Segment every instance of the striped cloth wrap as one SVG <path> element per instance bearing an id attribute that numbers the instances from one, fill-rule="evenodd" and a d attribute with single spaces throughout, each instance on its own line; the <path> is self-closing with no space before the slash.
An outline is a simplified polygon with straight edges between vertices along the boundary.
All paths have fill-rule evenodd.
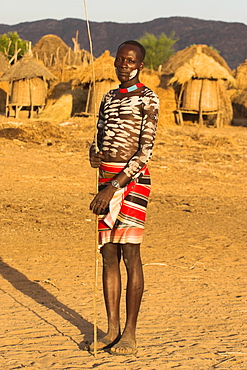
<path id="1" fill-rule="evenodd" d="M 137 175 L 125 187 L 118 190 L 115 193 L 104 213 L 98 217 L 98 243 L 100 249 L 104 244 L 109 243 L 125 244 L 127 243 L 138 244 L 142 242 L 146 212 L 151 183 L 149 171 L 146 164 Z M 99 172 L 99 191 L 108 185 L 117 174 L 121 172 L 126 165 L 126 163 L 102 162 Z"/>

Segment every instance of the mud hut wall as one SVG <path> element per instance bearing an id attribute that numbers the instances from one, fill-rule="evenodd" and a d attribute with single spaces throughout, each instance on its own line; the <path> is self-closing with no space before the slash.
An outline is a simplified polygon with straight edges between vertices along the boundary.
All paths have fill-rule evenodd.
<path id="1" fill-rule="evenodd" d="M 218 111 L 218 99 L 217 80 L 199 79 L 191 79 L 186 83 L 184 87 L 184 91 L 182 99 L 182 108 L 188 110 L 197 111 L 201 110 L 205 112 L 214 111 Z"/>
<path id="2" fill-rule="evenodd" d="M 219 107 L 218 104 L 218 87 L 217 89 L 218 81 L 216 80 L 212 80 L 204 79 L 203 82 L 201 100 L 201 107 L 202 111 L 206 112 L 209 111 L 217 111 Z"/>
<path id="3" fill-rule="evenodd" d="M 35 78 L 30 80 L 30 85 L 31 95 L 32 105 L 36 106 L 40 106 L 45 105 L 46 101 L 47 93 L 46 83 L 43 79 L 39 78 Z"/>
<path id="4" fill-rule="evenodd" d="M 199 111 L 199 105 L 201 90 L 202 84 L 202 80 L 190 80 L 184 84 L 184 90 L 182 98 L 182 106 L 180 106 L 184 109 L 190 110 Z"/>
<path id="5" fill-rule="evenodd" d="M 45 105 L 46 97 L 46 88 L 45 83 L 42 78 L 37 77 L 32 79 L 25 79 L 13 81 L 11 95 L 10 99 L 12 104 L 24 106 L 40 106 Z"/>
<path id="6" fill-rule="evenodd" d="M 5 112 L 6 106 L 6 102 L 8 90 L 8 82 L 6 81 L 0 81 L 0 111 L 1 113 Z"/>

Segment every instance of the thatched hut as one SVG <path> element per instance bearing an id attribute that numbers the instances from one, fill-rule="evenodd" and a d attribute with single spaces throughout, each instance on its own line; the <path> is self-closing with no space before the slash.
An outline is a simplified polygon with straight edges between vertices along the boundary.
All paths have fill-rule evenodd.
<path id="1" fill-rule="evenodd" d="M 246 58 L 245 62 L 238 66 L 234 72 L 234 76 L 236 81 L 235 90 L 231 98 L 233 107 L 234 117 L 235 118 L 239 119 L 243 118 L 247 118 L 247 60 Z"/>
<path id="2" fill-rule="evenodd" d="M 1 76 L 3 72 L 4 73 L 9 67 L 9 63 L 7 58 L 1 51 L 0 54 L 0 74 Z"/>
<path id="3" fill-rule="evenodd" d="M 33 47 L 32 51 L 35 57 L 43 62 L 46 67 L 58 66 L 67 65 L 81 65 L 85 67 L 89 64 L 90 58 L 90 53 L 85 50 L 78 50 L 75 52 L 60 38 L 55 35 L 49 34 L 42 37 Z"/>
<path id="4" fill-rule="evenodd" d="M 174 112 L 176 109 L 176 103 L 174 90 L 171 86 L 164 88 L 160 87 L 160 73 L 157 71 L 155 71 L 145 68 L 140 72 L 140 81 L 153 90 L 159 97 L 160 103 L 159 126 L 166 126 L 175 124 L 174 116 Z"/>
<path id="5" fill-rule="evenodd" d="M 69 58 L 71 54 L 74 60 L 73 52 L 63 41 L 62 39 L 55 35 L 49 35 L 51 34 L 43 36 L 37 43 L 36 43 L 32 49 L 32 52 L 35 57 L 43 62 L 46 67 L 50 67 L 57 64 L 61 64 L 62 66 L 63 60 L 68 54 Z"/>
<path id="6" fill-rule="evenodd" d="M 0 82 L 0 111 L 2 114 L 5 110 L 6 100 L 8 87 L 8 83 L 6 81 L 4 82 Z M 0 53 L 0 77 L 9 67 L 9 62 L 6 56 L 1 52 Z"/>
<path id="7" fill-rule="evenodd" d="M 109 90 L 117 87 L 119 83 L 115 72 L 114 63 L 114 58 L 110 56 L 110 53 L 107 49 L 100 57 L 96 59 L 94 63 L 95 81 L 95 95 L 93 92 L 93 79 L 92 66 L 90 65 L 83 71 L 83 75 L 81 79 L 81 83 L 89 85 L 88 94 L 86 108 L 86 112 L 90 113 L 94 113 L 94 107 L 96 104 L 96 111 L 98 111 L 102 97 Z"/>
<path id="8" fill-rule="evenodd" d="M 46 103 L 47 91 L 47 86 L 46 81 L 51 80 L 55 78 L 41 62 L 38 62 L 36 59 L 29 56 L 25 56 L 5 72 L 0 79 L 0 81 L 8 81 L 9 85 L 9 90 L 7 95 L 6 108 L 6 115 L 8 116 L 13 109 L 15 113 L 15 117 L 18 117 L 18 112 L 22 109 L 29 111 L 29 117 L 32 117 L 34 110 L 43 109 Z"/>
<path id="9" fill-rule="evenodd" d="M 177 109 L 176 111 L 178 123 L 183 124 L 183 119 L 184 115 L 197 115 L 199 118 L 199 123 L 203 125 L 203 117 L 215 117 L 215 125 L 219 127 L 231 122 L 232 118 L 232 109 L 230 100 L 228 97 L 223 81 L 234 84 L 234 79 L 229 68 L 223 58 L 215 51 L 205 45 L 196 45 L 178 52 L 171 57 L 162 67 L 162 83 L 172 85 L 176 92 Z"/>
<path id="10" fill-rule="evenodd" d="M 235 88 L 241 90 L 246 90 L 247 88 L 247 58 L 242 64 L 238 66 L 234 72 L 234 76 L 236 81 Z"/>

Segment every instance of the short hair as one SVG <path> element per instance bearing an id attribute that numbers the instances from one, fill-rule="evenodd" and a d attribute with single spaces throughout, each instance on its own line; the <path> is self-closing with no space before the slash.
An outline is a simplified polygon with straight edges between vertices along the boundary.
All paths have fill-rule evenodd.
<path id="1" fill-rule="evenodd" d="M 138 42 L 134 40 L 129 40 L 122 42 L 118 47 L 117 51 L 121 46 L 122 46 L 126 44 L 134 45 L 138 47 L 139 48 L 142 55 L 142 61 L 144 60 L 146 53 L 146 51 L 143 45 Z"/>

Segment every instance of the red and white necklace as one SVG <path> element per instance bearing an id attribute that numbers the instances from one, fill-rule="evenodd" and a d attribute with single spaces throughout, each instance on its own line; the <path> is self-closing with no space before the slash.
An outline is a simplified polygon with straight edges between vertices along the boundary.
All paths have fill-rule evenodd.
<path id="1" fill-rule="evenodd" d="M 134 91 L 139 88 L 143 86 L 146 86 L 142 83 L 138 83 L 136 84 L 131 86 L 127 88 L 120 88 L 119 86 L 119 92 L 121 93 L 125 93 Z"/>

